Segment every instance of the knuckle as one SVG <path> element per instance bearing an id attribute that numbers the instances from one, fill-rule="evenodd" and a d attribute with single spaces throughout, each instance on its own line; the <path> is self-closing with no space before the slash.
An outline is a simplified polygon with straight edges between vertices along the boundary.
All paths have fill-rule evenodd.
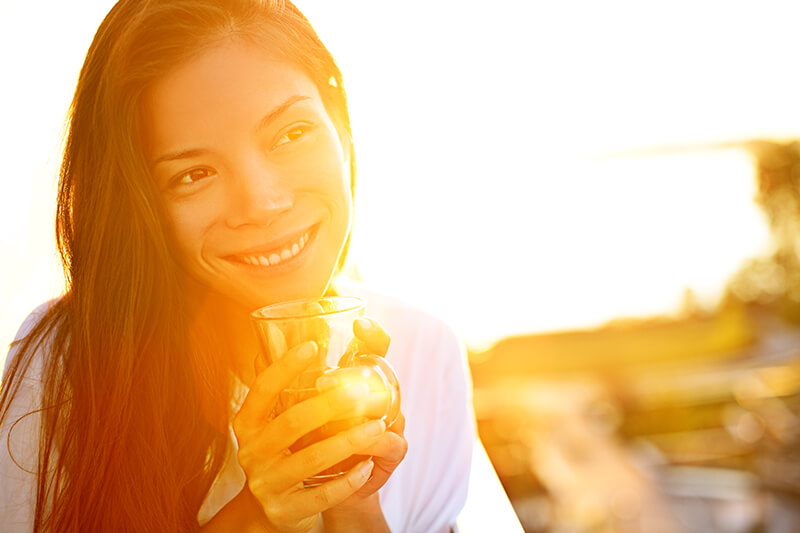
<path id="1" fill-rule="evenodd" d="M 397 437 L 395 440 L 395 448 L 399 451 L 401 456 L 405 455 L 408 449 L 408 444 L 407 440 L 401 437 Z"/>
<path id="2" fill-rule="evenodd" d="M 358 430 L 351 430 L 341 435 L 341 439 L 347 446 L 352 447 L 358 446 L 363 443 L 366 439 L 362 432 Z"/>
<path id="3" fill-rule="evenodd" d="M 263 372 L 258 375 L 255 381 L 251 390 L 251 394 L 258 396 L 262 396 L 269 393 L 269 387 L 271 382 L 270 377 L 268 372 Z"/>
<path id="4" fill-rule="evenodd" d="M 247 484 L 250 492 L 258 498 L 262 495 L 262 490 L 264 486 L 263 481 L 259 478 L 251 478 L 247 477 Z"/>
<path id="5" fill-rule="evenodd" d="M 281 505 L 274 500 L 270 500 L 265 503 L 262 506 L 264 513 L 270 521 L 275 522 L 279 521 L 283 514 L 283 510 Z"/>
<path id="6" fill-rule="evenodd" d="M 289 409 L 282 414 L 283 419 L 282 422 L 286 431 L 291 434 L 299 432 L 304 427 L 304 416 L 296 409 Z"/>
<path id="7" fill-rule="evenodd" d="M 304 467 L 311 469 L 315 469 L 319 467 L 323 458 L 321 454 L 317 449 L 311 447 L 306 449 L 302 455 L 301 461 Z"/>
<path id="8" fill-rule="evenodd" d="M 395 460 L 400 461 L 405 457 L 408 449 L 408 444 L 405 439 L 394 434 L 389 433 L 387 436 L 388 441 L 386 444 L 387 457 Z"/>
<path id="9" fill-rule="evenodd" d="M 250 459 L 250 455 L 245 448 L 240 448 L 237 453 L 237 460 L 242 467 L 245 471 L 249 465 Z"/>
<path id="10" fill-rule="evenodd" d="M 403 440 L 402 439 L 400 446 L 398 455 L 401 461 L 406 455 L 408 450 L 408 445 L 407 441 Z"/>
<path id="11" fill-rule="evenodd" d="M 364 445 L 376 437 L 368 435 L 360 428 L 356 428 L 341 434 L 341 437 L 348 446 L 353 447 L 359 447 Z"/>
<path id="12" fill-rule="evenodd" d="M 326 485 L 322 485 L 315 496 L 316 505 L 317 503 L 320 508 L 328 508 L 331 504 L 333 500 L 330 487 Z"/>

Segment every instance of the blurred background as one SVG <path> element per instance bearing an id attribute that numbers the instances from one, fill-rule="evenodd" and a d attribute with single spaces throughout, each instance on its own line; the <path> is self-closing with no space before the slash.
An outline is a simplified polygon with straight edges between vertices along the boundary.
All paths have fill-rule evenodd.
<path id="1" fill-rule="evenodd" d="M 526 532 L 615 532 L 670 531 L 738 533 L 800 531 L 800 392 L 800 143 L 800 70 L 796 67 L 800 5 L 792 1 L 468 1 L 402 2 L 297 0 L 343 69 L 350 102 L 359 168 L 352 271 L 369 283 L 445 317 L 468 345 L 479 434 Z M 97 26 L 113 1 L 27 3 L 0 0 L 0 258 L 0 341 L 5 347 L 28 312 L 62 290 L 53 237 L 55 186 L 63 122 L 82 60 Z"/>

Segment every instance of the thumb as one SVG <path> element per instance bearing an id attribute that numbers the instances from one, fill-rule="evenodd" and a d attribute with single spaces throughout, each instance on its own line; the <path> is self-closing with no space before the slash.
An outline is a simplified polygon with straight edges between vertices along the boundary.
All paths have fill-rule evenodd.
<path id="1" fill-rule="evenodd" d="M 362 349 L 367 348 L 363 353 L 370 353 L 382 356 L 386 356 L 391 338 L 385 330 L 376 320 L 364 317 L 359 317 L 354 321 L 353 328 L 353 333 L 362 343 Z"/>

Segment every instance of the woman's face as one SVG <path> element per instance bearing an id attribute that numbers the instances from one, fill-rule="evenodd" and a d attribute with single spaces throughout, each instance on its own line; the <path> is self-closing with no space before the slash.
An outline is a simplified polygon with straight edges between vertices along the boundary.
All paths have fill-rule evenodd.
<path id="1" fill-rule="evenodd" d="M 349 167 L 340 139 L 313 82 L 298 67 L 272 58 L 257 46 L 231 41 L 209 50 L 161 78 L 146 92 L 143 119 L 148 163 L 163 198 L 183 266 L 201 283 L 252 310 L 277 301 L 322 295 L 331 279 L 349 230 L 352 210 Z"/>

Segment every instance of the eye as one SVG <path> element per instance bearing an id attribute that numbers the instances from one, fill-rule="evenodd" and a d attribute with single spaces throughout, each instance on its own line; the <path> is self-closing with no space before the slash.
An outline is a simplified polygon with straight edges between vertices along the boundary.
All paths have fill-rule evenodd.
<path id="1" fill-rule="evenodd" d="M 281 134 L 273 145 L 272 149 L 275 149 L 286 144 L 293 142 L 307 133 L 311 127 L 308 125 L 298 125 L 292 127 Z"/>
<path id="2" fill-rule="evenodd" d="M 199 168 L 195 168 L 184 172 L 176 176 L 172 181 L 172 185 L 191 185 L 214 175 L 216 173 L 211 169 L 203 167 Z"/>

